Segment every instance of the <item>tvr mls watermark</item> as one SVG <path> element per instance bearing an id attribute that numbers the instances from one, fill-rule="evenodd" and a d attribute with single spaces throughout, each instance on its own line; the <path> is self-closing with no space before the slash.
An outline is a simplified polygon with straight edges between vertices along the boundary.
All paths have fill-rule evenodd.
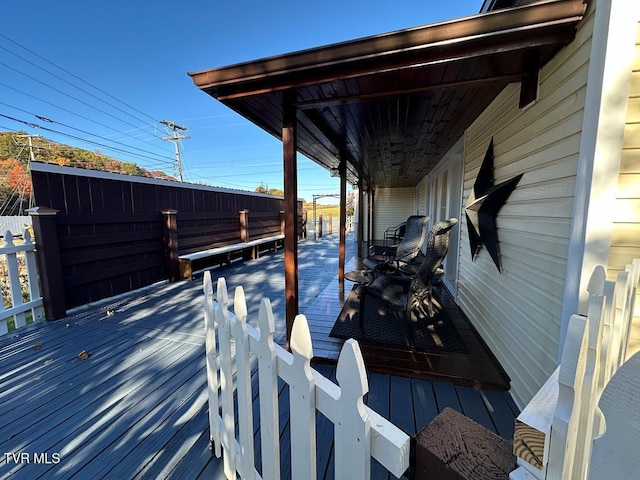
<path id="1" fill-rule="evenodd" d="M 55 465 L 61 462 L 61 457 L 60 453 L 50 453 L 46 452 L 42 453 L 22 452 L 14 452 L 6 453 L 5 451 L 4 456 L 6 464 L 34 464 Z"/>

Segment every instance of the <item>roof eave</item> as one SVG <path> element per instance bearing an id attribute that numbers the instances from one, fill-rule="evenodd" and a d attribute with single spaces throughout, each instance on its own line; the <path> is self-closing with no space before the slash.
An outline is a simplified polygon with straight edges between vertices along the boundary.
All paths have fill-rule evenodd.
<path id="1" fill-rule="evenodd" d="M 196 86 L 216 98 L 229 95 L 239 96 L 250 95 L 276 89 L 283 89 L 320 81 L 339 75 L 353 75 L 366 74 L 388 68 L 399 68 L 403 62 L 419 61 L 416 57 L 429 57 L 436 61 L 443 61 L 463 48 L 479 44 L 491 45 L 494 50 L 507 48 L 518 36 L 532 43 L 536 40 L 534 34 L 542 30 L 570 31 L 583 17 L 587 5 L 581 0 L 550 0 L 515 8 L 484 13 L 462 18 L 316 48 L 232 65 L 189 73 Z M 556 38 L 557 43 L 563 43 L 563 38 Z M 571 41 L 572 35 L 565 40 Z"/>

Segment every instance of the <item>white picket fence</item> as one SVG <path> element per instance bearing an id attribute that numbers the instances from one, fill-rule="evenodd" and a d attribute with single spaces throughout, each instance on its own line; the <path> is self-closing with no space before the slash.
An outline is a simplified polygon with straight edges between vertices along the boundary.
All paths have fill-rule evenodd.
<path id="1" fill-rule="evenodd" d="M 587 316 L 573 315 L 570 320 L 566 341 L 558 368 L 518 417 L 514 439 L 514 450 L 518 457 L 518 467 L 510 476 L 511 480 L 532 479 L 559 480 L 599 480 L 640 478 L 640 407 L 640 351 L 627 360 L 627 349 L 640 275 L 640 259 L 636 259 L 624 271 L 619 273 L 616 282 L 605 281 L 605 269 L 600 266 L 595 269 L 588 285 L 589 303 Z"/>
<path id="2" fill-rule="evenodd" d="M 273 342 L 274 320 L 269 299 L 261 300 L 257 329 L 247 324 L 247 310 L 243 289 L 237 286 L 233 302 L 235 315 L 230 314 L 227 307 L 230 303 L 224 278 L 218 279 L 216 293 L 217 306 L 213 300 L 213 288 L 209 272 L 204 273 L 204 316 L 205 322 L 210 434 L 215 455 L 223 458 L 224 471 L 227 479 L 236 479 L 236 473 L 244 479 L 280 479 L 278 377 L 289 385 L 291 450 L 291 477 L 297 479 L 316 479 L 316 440 L 315 423 L 317 410 L 334 423 L 335 478 L 354 480 L 370 478 L 371 456 L 399 479 L 409 465 L 409 437 L 397 427 L 363 404 L 363 396 L 368 390 L 367 378 L 358 343 L 350 339 L 344 344 L 337 366 L 338 386 L 310 367 L 310 360 L 313 356 L 310 334 L 305 316 L 300 314 L 295 319 L 290 341 L 291 353 Z M 262 478 L 255 469 L 251 377 L 251 354 L 257 357 L 261 443 Z M 234 409 L 233 392 L 237 390 L 237 413 Z M 236 421 L 239 427 L 237 440 L 234 433 Z M 232 341 L 236 347 L 232 356 Z"/>
<path id="3" fill-rule="evenodd" d="M 2 290 L 2 299 L 0 299 L 0 335 L 7 333 L 9 329 L 9 322 L 13 319 L 13 327 L 17 329 L 26 326 L 28 311 L 32 321 L 40 320 L 44 317 L 42 296 L 40 292 L 35 254 L 35 245 L 28 230 L 24 230 L 23 242 L 16 245 L 12 234 L 9 230 L 4 233 L 4 244 L 0 248 L 0 283 Z M 29 296 L 28 302 L 23 300 L 21 278 L 21 269 Z M 7 309 L 4 304 L 4 298 L 9 300 L 10 304 Z"/>

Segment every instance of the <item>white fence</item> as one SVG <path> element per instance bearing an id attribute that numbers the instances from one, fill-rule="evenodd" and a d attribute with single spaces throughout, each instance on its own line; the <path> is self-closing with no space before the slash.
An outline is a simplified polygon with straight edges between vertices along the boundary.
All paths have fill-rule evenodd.
<path id="1" fill-rule="evenodd" d="M 600 266 L 595 269 L 588 286 L 589 304 L 587 317 L 572 315 L 559 367 L 518 417 L 514 439 L 514 450 L 518 458 L 519 468 L 510 474 L 511 480 L 530 479 L 561 480 L 599 480 L 640 478 L 640 456 L 637 451 L 640 444 L 640 409 L 638 403 L 640 396 L 640 351 L 627 360 L 627 348 L 640 275 L 640 258 L 618 275 L 616 282 L 605 281 L 605 270 Z"/>
<path id="2" fill-rule="evenodd" d="M 244 479 L 263 478 L 280 479 L 278 377 L 289 385 L 291 439 L 292 443 L 291 477 L 297 479 L 316 479 L 316 436 L 315 427 L 316 409 L 333 422 L 335 431 L 335 478 L 354 480 L 369 479 L 371 456 L 399 478 L 409 466 L 409 437 L 397 427 L 363 404 L 363 396 L 368 390 L 365 368 L 357 341 L 349 340 L 343 345 L 337 368 L 338 387 L 309 366 L 313 355 L 309 329 L 304 315 L 298 315 L 294 322 L 290 343 L 292 353 L 288 352 L 273 341 L 274 321 L 269 299 L 262 299 L 257 329 L 247 324 L 247 309 L 242 287 L 236 288 L 234 299 L 234 316 L 226 309 L 230 303 L 224 278 L 219 279 L 217 285 L 217 307 L 213 301 L 213 290 L 209 272 L 204 273 L 204 311 L 206 339 L 210 434 L 214 451 L 218 459 L 222 454 L 225 474 L 228 479 L 236 479 L 236 472 Z M 257 356 L 262 460 L 262 478 L 255 469 L 250 354 Z M 234 433 L 236 418 L 239 426 L 238 440 Z M 237 389 L 237 413 L 232 399 Z M 232 358 L 235 358 L 236 375 L 234 380 Z M 232 356 L 232 341 L 235 341 L 235 355 Z"/>
<path id="3" fill-rule="evenodd" d="M 11 330 L 26 326 L 28 317 L 32 321 L 43 319 L 43 302 L 40 292 L 35 255 L 35 245 L 32 241 L 29 231 L 25 230 L 23 236 L 23 241 L 16 245 L 13 238 L 13 234 L 9 231 L 4 232 L 4 244 L 0 248 L 0 288 L 2 295 L 0 301 L 0 335 L 4 334 Z M 23 291 L 27 294 L 28 299 L 24 302 Z"/>

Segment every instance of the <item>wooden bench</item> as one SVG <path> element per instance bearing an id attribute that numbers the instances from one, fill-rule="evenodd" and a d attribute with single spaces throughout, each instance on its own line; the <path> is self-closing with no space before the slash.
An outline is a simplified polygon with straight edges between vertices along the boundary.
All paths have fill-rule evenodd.
<path id="1" fill-rule="evenodd" d="M 204 259 L 219 256 L 226 255 L 226 262 L 230 263 L 232 253 L 244 251 L 251 251 L 251 258 L 255 259 L 259 257 L 260 249 L 259 247 L 266 244 L 273 243 L 273 250 L 277 250 L 278 243 L 284 239 L 284 235 L 281 234 L 272 236 L 250 240 L 246 242 L 236 243 L 219 247 L 208 249 L 179 256 L 180 278 L 186 278 L 193 280 L 193 262 Z"/>

